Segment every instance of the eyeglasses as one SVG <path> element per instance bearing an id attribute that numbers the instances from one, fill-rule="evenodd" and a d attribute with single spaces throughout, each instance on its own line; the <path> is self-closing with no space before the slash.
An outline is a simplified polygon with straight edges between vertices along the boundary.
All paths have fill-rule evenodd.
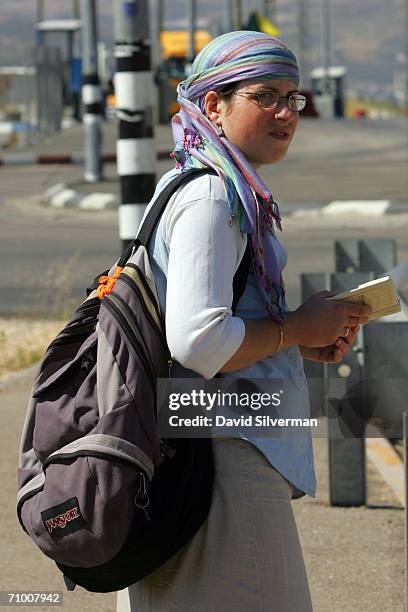
<path id="1" fill-rule="evenodd" d="M 278 93 L 272 91 L 250 92 L 242 92 L 242 93 L 234 91 L 233 94 L 244 97 L 248 97 L 256 102 L 261 109 L 271 109 L 277 107 L 281 100 L 286 100 L 289 108 L 293 111 L 298 112 L 302 111 L 306 105 L 306 97 L 300 94 L 288 94 L 285 96 L 279 96 Z"/>

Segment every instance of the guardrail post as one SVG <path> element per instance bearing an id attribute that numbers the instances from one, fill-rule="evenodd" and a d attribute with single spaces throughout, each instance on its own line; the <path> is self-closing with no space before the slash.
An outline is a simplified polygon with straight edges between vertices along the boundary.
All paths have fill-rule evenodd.
<path id="1" fill-rule="evenodd" d="M 311 416 L 315 416 L 323 404 L 329 418 L 328 427 L 329 474 L 330 488 L 330 502 L 332 506 L 357 506 L 366 504 L 365 459 L 365 441 L 363 436 L 352 434 L 356 429 L 356 424 L 350 421 L 353 412 L 344 408 L 348 398 L 344 398 L 345 392 L 361 380 L 362 357 L 361 352 L 361 341 L 359 341 L 354 350 L 349 352 L 343 359 L 341 364 L 322 364 L 304 361 L 305 373 L 308 378 L 317 378 L 322 382 L 311 385 Z M 374 274 L 369 272 L 344 273 L 301 274 L 302 301 L 306 300 L 311 294 L 324 290 L 339 292 L 351 289 L 374 278 Z"/>
<path id="2" fill-rule="evenodd" d="M 373 272 L 377 278 L 396 265 L 396 245 L 395 240 L 389 239 L 377 239 L 363 240 L 348 239 L 334 242 L 336 272 Z"/>

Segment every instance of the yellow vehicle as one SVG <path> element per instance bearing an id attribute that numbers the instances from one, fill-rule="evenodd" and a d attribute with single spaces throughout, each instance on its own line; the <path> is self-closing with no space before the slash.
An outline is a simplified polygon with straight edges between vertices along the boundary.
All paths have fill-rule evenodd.
<path id="1" fill-rule="evenodd" d="M 178 112 L 179 108 L 177 101 L 176 89 L 178 84 L 185 76 L 186 66 L 191 58 L 189 58 L 190 49 L 189 48 L 190 40 L 188 31 L 163 31 L 160 36 L 161 46 L 161 62 L 155 76 L 155 80 L 160 89 L 160 98 L 159 120 L 163 123 L 168 123 L 169 117 Z M 197 54 L 212 38 L 209 32 L 205 30 L 196 30 L 195 35 L 195 54 Z"/>
<path id="2" fill-rule="evenodd" d="M 171 58 L 182 58 L 187 59 L 189 52 L 189 31 L 161 31 L 160 40 L 162 52 L 161 56 L 163 61 Z M 196 30 L 195 35 L 195 52 L 198 53 L 206 44 L 210 42 L 212 38 L 209 32 L 205 30 Z"/>

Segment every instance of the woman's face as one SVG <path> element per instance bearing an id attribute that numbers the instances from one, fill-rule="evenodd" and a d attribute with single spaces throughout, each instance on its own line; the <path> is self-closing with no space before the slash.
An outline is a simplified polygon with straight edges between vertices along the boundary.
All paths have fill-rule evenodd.
<path id="1" fill-rule="evenodd" d="M 251 165 L 256 169 L 266 164 L 276 163 L 284 158 L 295 132 L 299 118 L 299 113 L 290 109 L 287 100 L 280 100 L 276 107 L 266 109 L 259 106 L 253 94 L 274 90 L 281 97 L 298 91 L 294 82 L 286 79 L 241 81 L 230 99 L 223 99 L 215 92 L 208 92 L 205 97 L 205 106 L 207 116 L 222 129 L 226 137 L 241 150 Z"/>

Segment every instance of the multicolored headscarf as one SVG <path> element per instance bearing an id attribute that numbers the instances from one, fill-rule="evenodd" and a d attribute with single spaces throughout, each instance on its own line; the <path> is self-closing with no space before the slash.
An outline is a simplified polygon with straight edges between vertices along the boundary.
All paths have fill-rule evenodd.
<path id="1" fill-rule="evenodd" d="M 230 84 L 249 79 L 291 79 L 297 86 L 299 82 L 299 70 L 295 55 L 279 40 L 263 33 L 251 31 L 236 31 L 222 35 L 210 42 L 196 57 L 189 77 L 178 85 L 178 100 L 181 110 L 171 119 L 175 146 L 172 156 L 176 159 L 176 166 L 184 168 L 211 166 L 224 181 L 230 206 L 230 221 L 238 217 L 241 231 L 248 233 L 252 250 L 255 271 L 260 289 L 265 299 L 267 310 L 274 319 L 281 322 L 280 313 L 284 303 L 284 291 L 275 251 L 267 235 L 273 231 L 273 221 L 281 231 L 281 221 L 278 206 L 269 190 L 238 148 L 221 135 L 217 127 L 204 115 L 204 98 L 207 91 L 220 89 Z"/>

